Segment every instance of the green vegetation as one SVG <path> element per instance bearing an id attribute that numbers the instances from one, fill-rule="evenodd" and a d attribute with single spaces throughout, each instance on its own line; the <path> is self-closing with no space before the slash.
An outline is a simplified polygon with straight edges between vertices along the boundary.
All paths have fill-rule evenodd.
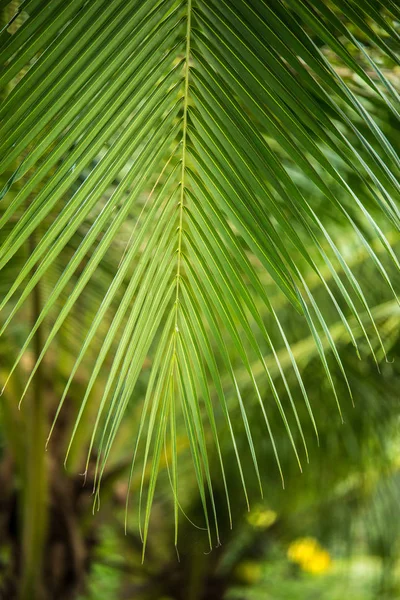
<path id="1" fill-rule="evenodd" d="M 23 600 L 136 598 L 144 600 L 312 599 L 394 600 L 399 597 L 399 438 L 400 310 L 399 237 L 400 10 L 392 0 L 0 0 L 3 28 L 0 35 L 0 375 L 2 389 L 0 419 L 0 597 Z"/>

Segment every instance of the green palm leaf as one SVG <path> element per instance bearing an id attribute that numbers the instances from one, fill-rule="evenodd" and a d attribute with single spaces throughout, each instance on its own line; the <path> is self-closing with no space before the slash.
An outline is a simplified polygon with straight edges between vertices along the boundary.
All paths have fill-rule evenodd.
<path id="1" fill-rule="evenodd" d="M 278 291 L 307 322 L 313 343 L 340 407 L 327 356 L 329 350 L 347 380 L 336 344 L 337 333 L 344 331 L 356 348 L 360 330 L 375 353 L 363 323 L 370 322 L 380 340 L 366 293 L 324 223 L 328 211 L 351 227 L 390 289 L 394 291 L 377 242 L 398 270 L 399 264 L 384 231 L 399 227 L 399 156 L 390 135 L 383 131 L 370 106 L 384 107 L 399 122 L 399 95 L 386 71 L 399 63 L 398 10 L 394 2 L 275 0 L 199 0 L 59 1 L 23 0 L 14 17 L 6 1 L 1 9 L 12 17 L 1 33 L 2 88 L 0 162 L 2 192 L 0 267 L 5 273 L 33 234 L 38 244 L 21 262 L 0 303 L 5 315 L 2 334 L 16 316 L 34 287 L 47 276 L 78 232 L 87 229 L 46 295 L 39 317 L 17 355 L 12 373 L 42 322 L 49 322 L 45 344 L 24 390 L 98 268 L 108 260 L 115 261 L 113 280 L 101 293 L 56 414 L 63 408 L 71 382 L 93 346 L 97 353 L 72 436 L 76 433 L 88 402 L 99 402 L 89 453 L 101 428 L 96 476 L 97 491 L 125 409 L 134 398 L 144 362 L 151 356 L 152 363 L 134 448 L 134 463 L 143 438 L 143 473 L 140 504 L 144 506 L 143 537 L 146 541 L 159 464 L 165 448 L 171 448 L 169 472 L 174 499 L 177 540 L 179 498 L 177 428 L 185 427 L 209 533 L 213 520 L 218 534 L 205 427 L 208 422 L 218 454 L 229 510 L 230 502 L 217 428 L 228 428 L 246 498 L 246 482 L 227 398 L 232 389 L 242 418 L 257 479 L 261 478 L 241 384 L 250 382 L 283 480 L 278 449 L 269 418 L 269 403 L 275 402 L 301 468 L 301 456 L 292 427 L 297 429 L 308 457 L 297 402 L 304 402 L 317 435 L 317 425 L 292 347 L 274 300 Z M 313 271 L 341 320 L 332 331 L 304 271 Z M 110 368 L 102 397 L 96 400 L 91 391 L 103 368 Z M 281 398 L 273 381 L 276 368 L 283 379 L 287 398 Z M 284 372 L 293 368 L 301 395 L 291 390 Z M 264 380 L 271 388 L 266 401 L 259 387 Z M 151 468 L 146 498 L 144 476 L 148 462 Z M 225 425 L 216 422 L 215 407 L 219 406 Z M 299 185 L 298 177 L 306 179 L 310 194 Z M 260 306 L 268 308 L 271 320 L 267 323 Z"/>

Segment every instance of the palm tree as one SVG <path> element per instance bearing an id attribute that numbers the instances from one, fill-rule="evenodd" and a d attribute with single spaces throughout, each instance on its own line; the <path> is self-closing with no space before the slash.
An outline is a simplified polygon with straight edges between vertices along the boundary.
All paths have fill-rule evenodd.
<path id="1" fill-rule="evenodd" d="M 379 324 L 382 319 L 395 331 L 398 317 L 395 291 L 399 265 L 394 249 L 398 238 L 399 153 L 394 124 L 398 123 L 399 10 L 393 0 L 268 0 L 113 0 L 25 0 L 0 4 L 5 25 L 1 35 L 1 177 L 0 248 L 2 333 L 11 349 L 4 370 L 4 394 L 21 401 L 21 417 L 8 407 L 10 423 L 25 419 L 26 439 L 14 455 L 28 453 L 24 484 L 24 536 L 18 564 L 22 570 L 21 598 L 38 595 L 46 528 L 45 497 L 52 494 L 52 471 L 46 463 L 43 446 L 64 433 L 59 420 L 65 418 L 71 441 L 60 445 L 75 472 L 81 467 L 95 489 L 96 503 L 128 411 L 133 457 L 128 484 L 137 490 L 140 533 L 145 550 L 159 469 L 165 467 L 173 504 L 175 546 L 178 542 L 181 499 L 185 494 L 181 480 L 182 448 L 189 451 L 210 547 L 220 542 L 215 493 L 215 471 L 221 483 L 229 524 L 233 509 L 228 482 L 236 476 L 249 503 L 248 455 L 260 489 L 262 485 L 258 455 L 267 435 L 271 462 L 284 485 L 282 427 L 300 470 L 309 457 L 310 437 L 322 438 L 301 366 L 303 353 L 316 357 L 341 416 L 351 385 L 337 343 L 344 337 L 358 352 L 365 343 L 377 365 L 386 355 Z M 361 280 L 349 248 L 355 245 L 369 267 L 370 281 L 382 280 L 392 298 L 371 305 L 371 290 Z M 55 387 L 49 374 L 51 367 L 61 374 Z"/>

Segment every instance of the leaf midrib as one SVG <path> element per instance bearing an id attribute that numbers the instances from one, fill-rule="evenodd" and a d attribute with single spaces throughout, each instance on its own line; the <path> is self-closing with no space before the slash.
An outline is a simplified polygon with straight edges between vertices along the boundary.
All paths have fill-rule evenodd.
<path id="1" fill-rule="evenodd" d="M 177 254 L 176 294 L 175 303 L 175 315 L 174 336 L 176 340 L 176 335 L 179 330 L 178 325 L 179 300 L 182 256 L 182 240 L 183 218 L 184 207 L 185 187 L 186 155 L 188 112 L 189 88 L 189 67 L 191 48 L 191 24 L 192 0 L 188 0 L 187 9 L 186 43 L 185 64 L 183 107 L 183 123 L 182 146 L 181 171 L 181 187 L 179 205 L 178 243 Z M 176 345 L 174 342 L 174 356 L 175 354 Z"/>

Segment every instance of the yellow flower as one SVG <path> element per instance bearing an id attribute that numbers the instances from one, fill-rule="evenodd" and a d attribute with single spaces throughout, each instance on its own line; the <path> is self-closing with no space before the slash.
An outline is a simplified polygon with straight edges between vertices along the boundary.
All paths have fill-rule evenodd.
<path id="1" fill-rule="evenodd" d="M 298 564 L 305 571 L 314 574 L 318 574 L 325 573 L 331 567 L 331 558 L 328 552 L 320 546 L 317 540 L 308 537 L 296 540 L 290 544 L 287 554 L 289 559 Z"/>
<path id="2" fill-rule="evenodd" d="M 269 509 L 265 509 L 261 506 L 258 506 L 249 513 L 248 512 L 247 520 L 249 524 L 256 528 L 263 529 L 267 529 L 276 521 L 277 517 L 277 513 L 274 511 Z"/>
<path id="3" fill-rule="evenodd" d="M 308 560 L 318 551 L 319 545 L 315 539 L 306 537 L 308 538 L 300 538 L 291 543 L 288 549 L 288 555 L 289 559 L 295 562 L 300 563 L 304 561 Z"/>
<path id="4" fill-rule="evenodd" d="M 302 565 L 302 569 L 313 574 L 319 574 L 324 573 L 330 569 L 331 563 L 331 558 L 329 554 L 326 550 L 320 550 L 313 555 L 312 559 Z"/>

